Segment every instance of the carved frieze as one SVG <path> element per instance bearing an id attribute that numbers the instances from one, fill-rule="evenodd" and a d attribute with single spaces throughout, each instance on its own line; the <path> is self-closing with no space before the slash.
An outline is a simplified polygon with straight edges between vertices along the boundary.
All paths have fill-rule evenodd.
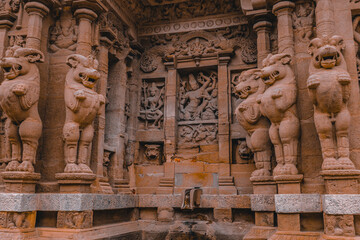
<path id="1" fill-rule="evenodd" d="M 216 144 L 218 140 L 217 139 L 218 128 L 217 124 L 209 124 L 201 123 L 199 124 L 194 124 L 180 125 L 179 128 L 179 144 L 183 144 L 183 146 L 190 146 L 190 147 L 194 146 L 203 145 Z"/>
<path id="2" fill-rule="evenodd" d="M 353 215 L 332 215 L 324 214 L 325 232 L 325 234 L 335 236 L 355 236 L 354 217 Z"/>
<path id="3" fill-rule="evenodd" d="M 77 212 L 71 211 L 59 211 L 57 215 L 57 227 L 60 228 L 80 229 L 87 228 L 91 228 L 92 226 L 93 216 L 93 212 L 91 211 L 81 211 Z"/>
<path id="4" fill-rule="evenodd" d="M 159 129 L 163 127 L 164 111 L 164 93 L 165 89 L 164 82 L 162 81 L 143 80 L 142 86 L 141 99 L 140 107 L 139 116 L 138 116 L 143 125 L 142 127 L 145 129 L 151 128 L 155 129 Z"/>
<path id="5" fill-rule="evenodd" d="M 0 228 L 20 229 L 29 228 L 34 228 L 35 226 L 35 217 L 36 213 L 34 212 L 0 212 Z"/>

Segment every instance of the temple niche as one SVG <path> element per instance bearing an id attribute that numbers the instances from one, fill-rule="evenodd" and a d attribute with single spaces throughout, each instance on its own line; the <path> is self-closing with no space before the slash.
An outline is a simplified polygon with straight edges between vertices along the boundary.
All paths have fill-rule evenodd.
<path id="1" fill-rule="evenodd" d="M 360 238 L 359 182 L 360 176 L 360 89 L 360 0 L 83 0 L 0 0 L 0 239 L 165 239 L 323 240 L 354 240 Z"/>

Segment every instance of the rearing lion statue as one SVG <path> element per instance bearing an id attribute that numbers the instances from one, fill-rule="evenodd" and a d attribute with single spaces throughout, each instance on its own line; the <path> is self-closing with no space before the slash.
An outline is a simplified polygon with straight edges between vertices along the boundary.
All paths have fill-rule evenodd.
<path id="1" fill-rule="evenodd" d="M 307 81 L 307 85 L 310 97 L 314 105 L 314 120 L 321 145 L 323 159 L 322 170 L 351 169 L 356 168 L 349 157 L 349 146 L 348 131 L 351 118 L 347 106 L 350 95 L 350 87 L 351 77 L 347 71 L 347 67 L 342 52 L 345 48 L 343 37 L 335 35 L 327 39 L 315 38 L 310 42 L 308 50 L 312 57 L 312 62 L 309 68 L 310 75 Z"/>
<path id="2" fill-rule="evenodd" d="M 260 111 L 260 107 L 256 100 L 259 95 L 264 93 L 265 89 L 265 85 L 260 77 L 260 69 L 253 69 L 251 70 L 243 71 L 239 77 L 239 82 L 236 87 L 236 91 L 240 98 L 244 99 L 235 110 L 236 116 L 240 124 L 247 132 L 246 142 L 248 146 L 254 154 L 256 170 L 252 173 L 252 177 L 267 176 L 271 176 L 271 145 L 269 135 L 269 130 L 270 124 L 267 118 L 262 115 Z"/>
<path id="3" fill-rule="evenodd" d="M 100 111 L 101 106 L 105 103 L 105 99 L 103 95 L 99 94 L 93 90 L 96 82 L 100 77 L 100 73 L 97 71 L 98 61 L 91 56 L 87 57 L 77 54 L 72 54 L 67 59 L 67 63 L 71 68 L 67 74 L 66 79 L 65 90 L 66 118 L 63 133 L 65 141 L 65 158 L 66 166 L 64 172 L 67 173 L 92 173 L 92 171 L 88 165 L 88 157 L 90 152 L 89 148 L 94 134 L 94 130 L 92 123 L 96 116 Z"/>
<path id="4" fill-rule="evenodd" d="M 40 76 L 38 68 L 35 63 L 44 61 L 44 54 L 38 50 L 30 48 L 14 47 L 6 51 L 5 57 L 1 60 L 0 65 L 4 73 L 5 80 L 0 84 L 0 105 L 2 109 L 8 117 L 6 121 L 5 130 L 6 138 L 11 148 L 6 151 L 10 154 L 10 161 L 6 168 L 6 171 L 17 171 L 34 172 L 33 164 L 35 163 L 38 144 L 42 131 L 42 123 L 38 111 L 38 103 L 40 91 Z"/>

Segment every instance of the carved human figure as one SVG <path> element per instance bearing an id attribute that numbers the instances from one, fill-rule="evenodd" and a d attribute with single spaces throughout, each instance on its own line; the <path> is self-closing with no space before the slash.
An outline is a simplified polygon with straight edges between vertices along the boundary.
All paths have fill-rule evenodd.
<path id="1" fill-rule="evenodd" d="M 44 61 L 43 53 L 38 50 L 30 48 L 23 48 L 18 46 L 14 49 L 9 49 L 6 53 L 5 57 L 1 60 L 0 65 L 4 73 L 4 80 L 0 86 L 0 105 L 2 109 L 8 117 L 5 124 L 5 135 L 10 147 L 9 151 L 11 160 L 7 166 L 5 171 L 21 171 L 34 172 L 33 164 L 35 163 L 38 143 L 42 130 L 42 123 L 38 111 L 38 104 L 40 89 L 40 76 L 38 68 L 35 63 Z"/>
<path id="2" fill-rule="evenodd" d="M 164 105 L 163 99 L 164 91 L 164 87 L 162 87 L 160 91 L 155 82 L 152 82 L 150 88 L 147 83 L 144 83 L 143 88 L 143 92 L 144 96 L 143 101 L 143 108 L 140 112 L 140 118 L 144 119 L 146 122 L 146 129 L 148 121 L 153 121 L 153 123 L 151 127 L 156 128 L 161 128 L 161 121 L 163 118 L 163 114 L 164 116 L 162 109 Z"/>
<path id="3" fill-rule="evenodd" d="M 273 176 L 282 175 L 293 175 L 298 173 L 296 166 L 297 160 L 298 142 L 300 126 L 296 111 L 296 104 L 297 88 L 294 74 L 290 66 L 291 58 L 289 54 L 284 53 L 275 55 L 269 54 L 268 56 L 263 62 L 263 68 L 261 71 L 261 78 L 267 86 L 266 90 L 263 94 L 258 96 L 258 102 L 260 106 L 261 113 L 269 119 L 271 123 L 269 131 L 269 135 L 274 147 L 277 165 L 273 171 Z"/>
<path id="4" fill-rule="evenodd" d="M 257 97 L 265 92 L 265 84 L 260 78 L 260 69 L 253 69 L 251 70 L 243 71 L 239 77 L 238 83 L 235 90 L 240 98 L 244 99 L 235 110 L 236 117 L 240 124 L 247 132 L 246 142 L 248 146 L 254 154 L 254 158 L 256 169 L 252 174 L 253 177 L 260 176 L 270 176 L 271 166 L 271 145 L 269 135 L 269 130 L 270 124 L 267 118 L 262 115 L 260 111 L 260 106 L 257 101 Z"/>
<path id="5" fill-rule="evenodd" d="M 208 103 L 213 97 L 209 93 L 215 89 L 217 76 L 215 72 L 212 72 L 209 77 L 200 72 L 196 80 L 193 74 L 189 74 L 189 84 L 191 89 L 182 96 L 181 95 L 180 107 L 181 119 L 186 120 L 201 120 L 201 115 Z M 201 86 L 198 84 L 202 84 Z"/>
<path id="6" fill-rule="evenodd" d="M 65 143 L 65 150 L 64 148 L 66 166 L 64 172 L 69 173 L 75 173 L 79 172 L 88 173 L 92 173 L 92 171 L 88 165 L 89 148 L 94 134 L 94 129 L 92 124 L 97 114 L 100 114 L 100 108 L 105 103 L 105 99 L 103 95 L 96 93 L 93 89 L 97 80 L 100 78 L 100 74 L 97 70 L 98 64 L 97 60 L 91 56 L 87 57 L 77 54 L 72 54 L 67 59 L 66 63 L 71 67 L 66 76 L 65 87 L 66 118 L 63 132 Z"/>
<path id="7" fill-rule="evenodd" d="M 295 30 L 295 31 L 298 35 L 300 41 L 306 42 L 310 41 L 310 38 L 313 32 L 313 25 L 315 13 L 315 7 L 313 2 L 304 2 L 296 5 L 296 9 L 293 13 L 293 18 L 294 22 L 293 23 Z"/>
<path id="8" fill-rule="evenodd" d="M 67 49 L 73 51 L 76 49 L 76 45 L 78 37 L 78 27 L 76 26 L 76 22 L 72 15 L 71 10 L 72 9 L 65 8 L 62 12 L 60 16 L 59 20 L 56 21 L 55 26 L 53 26 L 50 30 L 50 45 L 49 47 L 52 52 L 56 52 L 61 49 Z"/>
<path id="9" fill-rule="evenodd" d="M 310 75 L 307 81 L 307 85 L 310 97 L 314 105 L 314 120 L 318 135 L 320 140 L 323 158 L 322 170 L 347 169 L 354 169 L 354 165 L 349 158 L 349 146 L 348 131 L 351 118 L 347 105 L 350 95 L 350 86 L 351 78 L 347 70 L 346 63 L 341 52 L 345 49 L 345 44 L 342 37 L 336 35 L 329 38 L 316 38 L 311 41 L 309 45 L 309 52 L 313 58 L 309 68 Z"/>

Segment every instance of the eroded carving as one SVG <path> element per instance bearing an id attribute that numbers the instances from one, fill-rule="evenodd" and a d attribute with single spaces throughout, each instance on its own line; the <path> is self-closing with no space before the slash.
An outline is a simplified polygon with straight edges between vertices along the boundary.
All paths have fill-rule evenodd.
<path id="1" fill-rule="evenodd" d="M 1 61 L 0 64 L 4 73 L 5 80 L 0 84 L 0 104 L 2 109 L 8 117 L 5 124 L 5 134 L 8 142 L 11 162 L 6 166 L 6 171 L 19 171 L 34 172 L 33 164 L 35 163 L 38 143 L 42 130 L 42 123 L 38 111 L 38 104 L 40 88 L 40 76 L 38 68 L 35 63 L 44 61 L 44 56 L 39 50 L 28 48 L 24 48 L 16 45 L 6 51 L 5 56 Z"/>
<path id="2" fill-rule="evenodd" d="M 323 158 L 322 170 L 347 169 L 355 169 L 354 165 L 349 157 L 349 146 L 348 131 L 350 123 L 350 114 L 347 105 L 350 95 L 350 86 L 351 78 L 347 70 L 346 63 L 341 52 L 345 49 L 345 44 L 343 38 L 335 35 L 330 38 L 316 38 L 311 41 L 309 45 L 309 52 L 313 58 L 309 68 L 310 75 L 307 81 L 307 86 L 309 91 L 309 95 L 313 102 L 314 106 L 314 120 L 318 135 L 320 140 Z"/>
<path id="3" fill-rule="evenodd" d="M 359 49 L 360 41 L 360 28 L 359 24 L 360 20 L 360 16 L 357 16 L 353 21 L 353 31 L 355 43 L 356 59 L 357 68 L 358 76 L 359 81 L 360 79 L 360 47 Z"/>
<path id="4" fill-rule="evenodd" d="M 60 228 L 80 229 L 92 227 L 92 223 L 93 217 L 92 211 L 71 212 L 59 211 L 57 217 L 57 227 Z"/>
<path id="5" fill-rule="evenodd" d="M 9 11 L 17 13 L 19 11 L 21 3 L 21 0 L 0 0 L 0 11 Z"/>
<path id="6" fill-rule="evenodd" d="M 145 129 L 150 128 L 162 128 L 162 125 L 164 113 L 163 114 L 164 108 L 164 94 L 165 88 L 163 83 L 158 83 L 154 81 L 150 82 L 144 80 L 142 87 L 142 96 L 141 107 L 139 117 L 141 119 L 145 122 Z M 150 125 L 149 127 L 149 123 L 153 123 Z"/>
<path id="7" fill-rule="evenodd" d="M 257 100 L 265 90 L 265 85 L 260 76 L 260 70 L 256 69 L 248 70 L 241 73 L 236 90 L 240 98 L 245 99 L 239 105 L 236 110 L 236 116 L 240 124 L 248 133 L 246 140 L 247 145 L 255 155 L 254 160 L 255 160 L 256 170 L 252 173 L 252 177 L 263 176 L 270 176 L 271 166 L 271 154 L 272 156 L 269 134 L 270 122 L 260 113 L 260 106 Z"/>
<path id="8" fill-rule="evenodd" d="M 100 108 L 105 103 L 105 99 L 103 95 L 96 93 L 93 89 L 97 80 L 101 77 L 97 70 L 98 64 L 97 60 L 91 56 L 87 57 L 77 54 L 73 54 L 68 57 L 66 62 L 71 68 L 66 76 L 65 91 L 66 115 L 66 119 L 63 132 L 65 143 L 65 158 L 66 166 L 64 172 L 67 173 L 75 173 L 79 172 L 88 173 L 92 173 L 92 171 L 88 165 L 88 157 L 91 150 L 89 149 L 94 133 L 94 129 L 92 124 L 97 114 L 100 114 Z"/>
<path id="9" fill-rule="evenodd" d="M 295 30 L 294 32 L 299 41 L 304 42 L 309 42 L 310 38 L 313 34 L 313 28 L 315 13 L 315 9 L 314 2 L 309 2 L 297 3 L 294 13 L 293 11 L 293 25 Z"/>
<path id="10" fill-rule="evenodd" d="M 52 52 L 56 52 L 62 49 L 67 49 L 73 51 L 76 49 L 78 36 L 78 28 L 76 24 L 76 21 L 72 14 L 70 7 L 65 7 L 61 13 L 60 18 L 56 21 L 55 26 L 50 27 L 50 36 L 49 40 L 50 44 L 49 48 Z"/>
<path id="11" fill-rule="evenodd" d="M 35 224 L 35 218 L 34 212 L 0 212 L 0 228 L 20 229 L 29 228 L 33 228 Z"/>
<path id="12" fill-rule="evenodd" d="M 355 236 L 354 219 L 353 215 L 330 215 L 324 214 L 325 230 L 325 234 L 335 236 Z"/>
<path id="13" fill-rule="evenodd" d="M 147 161 L 150 162 L 157 164 L 161 163 L 162 146 L 158 144 L 145 144 L 144 147 L 145 147 L 144 156 Z"/>
<path id="14" fill-rule="evenodd" d="M 294 74 L 290 66 L 291 56 L 288 54 L 278 54 L 274 55 L 270 54 L 268 56 L 263 62 L 264 67 L 261 71 L 261 78 L 267 86 L 266 90 L 263 94 L 258 96 L 258 102 L 260 106 L 261 113 L 269 119 L 271 123 L 269 134 L 272 143 L 273 143 L 275 151 L 277 165 L 273 171 L 273 175 L 293 175 L 299 173 L 296 167 L 297 161 L 298 144 L 300 125 L 296 110 L 296 104 L 297 88 Z"/>
<path id="15" fill-rule="evenodd" d="M 218 128 L 216 124 L 199 124 L 197 125 L 188 125 L 180 126 L 179 129 L 179 143 L 182 144 L 198 145 L 207 144 L 213 144 L 217 142 L 217 136 Z"/>

